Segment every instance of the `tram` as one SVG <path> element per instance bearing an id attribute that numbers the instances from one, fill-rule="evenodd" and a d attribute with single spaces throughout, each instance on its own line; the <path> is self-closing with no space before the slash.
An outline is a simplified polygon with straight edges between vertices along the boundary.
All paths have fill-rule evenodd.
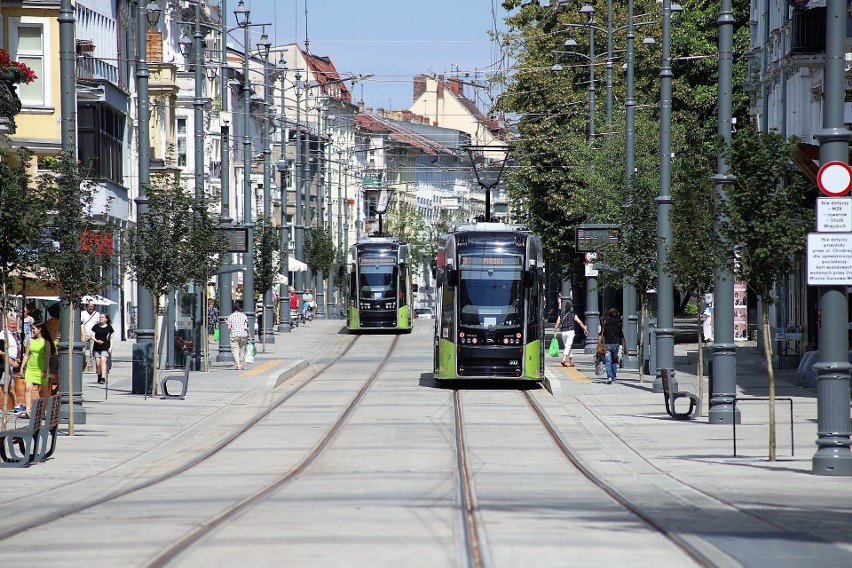
<path id="1" fill-rule="evenodd" d="M 413 312 L 411 246 L 396 237 L 382 237 L 372 236 L 361 240 L 350 248 L 347 259 L 348 271 L 348 298 L 347 329 L 352 332 L 395 330 L 409 333 L 412 328 Z"/>
<path id="2" fill-rule="evenodd" d="M 543 319 L 544 297 L 544 275 L 541 240 L 522 227 L 500 223 L 478 223 L 459 227 L 456 231 L 441 238 L 438 249 L 437 290 L 437 316 L 435 328 L 434 377 L 438 379 L 511 379 L 539 381 L 544 379 L 545 325 Z"/>

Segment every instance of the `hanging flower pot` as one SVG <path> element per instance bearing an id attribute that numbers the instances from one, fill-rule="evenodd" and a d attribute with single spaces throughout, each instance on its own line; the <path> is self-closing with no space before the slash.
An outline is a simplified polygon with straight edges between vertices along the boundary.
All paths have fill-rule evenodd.
<path id="1" fill-rule="evenodd" d="M 13 61 L 5 50 L 0 49 L 0 81 L 12 84 L 19 84 L 21 83 L 28 84 L 38 79 L 33 70 L 23 63 L 17 61 Z"/>

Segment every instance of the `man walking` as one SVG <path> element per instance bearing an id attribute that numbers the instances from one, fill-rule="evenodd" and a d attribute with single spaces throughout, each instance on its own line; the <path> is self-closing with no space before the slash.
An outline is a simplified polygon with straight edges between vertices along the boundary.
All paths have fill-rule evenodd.
<path id="1" fill-rule="evenodd" d="M 100 316 L 93 303 L 88 303 L 85 311 L 81 311 L 81 340 L 85 343 L 84 350 L 84 359 L 83 372 L 88 372 L 93 373 L 95 368 L 94 362 L 93 351 L 94 342 L 93 331 L 94 326 L 98 324 Z"/>
<path id="2" fill-rule="evenodd" d="M 242 370 L 244 367 L 247 341 L 250 336 L 248 328 L 248 318 L 243 312 L 242 302 L 234 302 L 234 311 L 228 316 L 226 321 L 230 336 L 230 346 L 237 370 Z"/>

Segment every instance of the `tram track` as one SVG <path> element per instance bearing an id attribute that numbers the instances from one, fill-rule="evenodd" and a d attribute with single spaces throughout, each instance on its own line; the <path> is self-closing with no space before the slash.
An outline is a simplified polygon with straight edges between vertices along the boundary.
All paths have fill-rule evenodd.
<path id="1" fill-rule="evenodd" d="M 358 336 L 330 361 L 312 370 L 303 372 L 310 374 L 258 412 L 211 445 L 196 453 L 192 458 L 143 481 L 89 499 L 85 499 L 71 505 L 23 520 L 15 525 L 0 532 L 0 542 L 60 520 L 92 509 L 155 486 L 189 471 L 223 451 L 293 397 L 340 362 L 352 349 L 362 336 Z M 377 375 L 395 347 L 399 337 L 395 337 L 385 358 L 373 375 Z"/>
<path id="2" fill-rule="evenodd" d="M 468 463 L 468 459 L 464 434 L 464 423 L 460 396 L 458 388 L 453 390 L 453 400 L 456 459 L 458 470 L 465 554 L 470 568 L 484 568 L 490 565 L 490 561 L 486 562 L 489 557 L 486 540 L 481 536 L 478 508 L 474 483 Z"/>
<path id="3" fill-rule="evenodd" d="M 399 340 L 399 335 L 395 335 L 384 357 L 375 369 L 363 383 L 342 413 L 326 432 L 314 445 L 310 452 L 297 464 L 276 479 L 224 509 L 175 541 L 167 548 L 148 560 L 145 565 L 152 568 L 166 566 L 213 531 L 275 493 L 307 469 L 324 451 L 342 428 L 391 357 Z"/>

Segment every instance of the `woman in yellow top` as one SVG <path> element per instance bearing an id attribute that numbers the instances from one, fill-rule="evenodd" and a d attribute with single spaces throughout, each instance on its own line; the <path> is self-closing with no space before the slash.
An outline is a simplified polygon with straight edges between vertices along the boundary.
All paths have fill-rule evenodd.
<path id="1" fill-rule="evenodd" d="M 49 362 L 52 354 L 53 342 L 43 322 L 39 322 L 32 325 L 32 338 L 26 350 L 22 363 L 25 385 L 25 411 L 19 414 L 20 418 L 28 419 L 32 406 L 32 384 L 43 385 L 47 383 L 49 370 Z"/>

